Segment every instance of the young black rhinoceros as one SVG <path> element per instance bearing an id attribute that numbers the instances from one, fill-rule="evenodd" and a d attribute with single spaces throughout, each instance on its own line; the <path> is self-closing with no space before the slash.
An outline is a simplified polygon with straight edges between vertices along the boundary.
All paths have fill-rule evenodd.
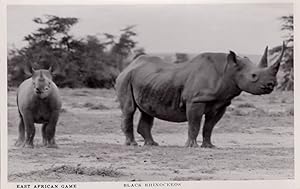
<path id="1" fill-rule="evenodd" d="M 211 143 L 211 136 L 213 128 L 225 113 L 226 107 L 230 105 L 232 99 L 237 96 L 243 91 L 256 95 L 268 94 L 272 92 L 277 83 L 276 76 L 286 47 L 283 42 L 282 51 L 280 55 L 273 65 L 267 67 L 268 61 L 267 55 L 268 51 L 267 46 L 258 66 L 245 57 L 238 56 L 230 50 L 229 54 L 221 53 L 204 53 L 197 56 L 189 62 L 185 64 L 170 64 L 157 57 L 142 55 L 135 59 L 118 77 L 116 81 L 116 90 L 123 116 L 121 126 L 126 138 L 126 145 L 137 145 L 134 137 L 133 128 L 133 117 L 137 107 L 140 110 L 141 114 L 137 129 L 137 132 L 143 136 L 146 145 L 158 145 L 153 139 L 151 133 L 154 117 L 164 120 L 174 122 L 183 122 L 188 121 L 188 138 L 185 147 L 197 147 L 197 137 L 199 133 L 201 120 L 202 116 L 205 115 L 205 120 L 203 128 L 203 138 L 202 147 L 211 148 L 215 146 Z"/>
<path id="2" fill-rule="evenodd" d="M 34 70 L 32 68 L 32 72 L 24 71 L 28 74 L 33 76 L 26 80 L 19 86 L 17 94 L 17 102 L 20 119 L 19 126 L 19 136 L 17 141 L 14 145 L 19 146 L 34 148 L 33 141 L 35 134 L 35 128 L 34 123 L 42 123 L 42 130 L 43 144 L 47 147 L 57 147 L 55 140 L 55 136 L 56 126 L 59 116 L 60 110 L 62 105 L 60 97 L 58 88 L 52 80 L 52 71 L 50 67 L 47 71 L 46 69 Z M 25 131 L 26 133 L 26 139 L 25 136 Z"/>

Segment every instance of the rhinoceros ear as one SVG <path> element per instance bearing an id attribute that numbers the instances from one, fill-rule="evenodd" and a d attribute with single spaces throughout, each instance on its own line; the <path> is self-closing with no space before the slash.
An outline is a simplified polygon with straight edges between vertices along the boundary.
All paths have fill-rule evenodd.
<path id="1" fill-rule="evenodd" d="M 26 76 L 28 77 L 32 76 L 35 70 L 34 71 L 34 67 L 33 69 L 32 66 L 28 64 L 25 65 L 23 70 Z"/>
<path id="2" fill-rule="evenodd" d="M 258 65 L 260 68 L 264 68 L 268 66 L 268 46 L 266 46 L 264 53 Z"/>
<path id="3" fill-rule="evenodd" d="M 228 63 L 232 62 L 236 64 L 237 64 L 237 60 L 236 55 L 233 51 L 230 50 L 228 55 L 227 58 Z"/>
<path id="4" fill-rule="evenodd" d="M 51 66 L 50 66 L 48 70 L 51 74 L 51 75 L 55 76 L 56 75 L 60 72 L 58 66 L 53 66 L 55 67 Z"/>

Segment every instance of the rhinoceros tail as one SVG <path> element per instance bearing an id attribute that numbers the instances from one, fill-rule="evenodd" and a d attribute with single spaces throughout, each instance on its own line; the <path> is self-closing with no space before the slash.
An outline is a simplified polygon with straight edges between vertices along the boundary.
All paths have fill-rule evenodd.
<path id="1" fill-rule="evenodd" d="M 18 98 L 19 94 L 18 96 L 18 90 L 16 96 L 16 101 L 18 110 L 19 116 L 22 117 L 21 114 L 18 102 Z"/>
<path id="2" fill-rule="evenodd" d="M 17 103 L 18 111 L 19 111 L 18 98 L 18 92 L 17 90 L 16 97 L 16 105 Z"/>
<path id="3" fill-rule="evenodd" d="M 135 100 L 133 88 L 132 84 L 130 84 L 130 89 L 132 101 L 134 106 L 137 107 L 137 104 Z"/>

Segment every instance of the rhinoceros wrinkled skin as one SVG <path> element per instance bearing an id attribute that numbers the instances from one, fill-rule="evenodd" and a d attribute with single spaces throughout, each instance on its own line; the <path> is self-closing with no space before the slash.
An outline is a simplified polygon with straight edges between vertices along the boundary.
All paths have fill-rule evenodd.
<path id="1" fill-rule="evenodd" d="M 237 96 L 243 91 L 256 95 L 268 94 L 272 92 L 277 83 L 276 77 L 285 49 L 285 44 L 283 44 L 281 54 L 273 65 L 267 67 L 267 58 L 268 48 L 266 47 L 265 51 L 258 65 L 254 64 L 246 57 L 240 57 L 231 51 L 228 54 L 224 53 L 203 53 L 197 56 L 189 62 L 185 64 L 172 64 L 164 62 L 161 58 L 152 56 L 142 55 L 137 58 L 126 68 L 121 72 L 116 81 L 116 89 L 118 98 L 122 112 L 122 121 L 121 126 L 126 138 L 125 145 L 137 145 L 134 137 L 133 124 L 133 117 L 137 107 L 140 110 L 141 114 L 137 129 L 137 132 L 143 136 L 145 145 L 159 145 L 153 139 L 151 132 L 154 118 L 158 118 L 164 120 L 174 122 L 183 122 L 188 121 L 188 138 L 185 145 L 187 147 L 197 147 L 197 137 L 199 133 L 202 116 L 205 115 L 205 120 L 203 128 L 203 141 L 201 147 L 205 147 L 212 148 L 211 137 L 212 131 L 217 122 L 221 119 L 232 99 Z"/>
<path id="2" fill-rule="evenodd" d="M 56 148 L 55 137 L 56 126 L 59 116 L 60 110 L 62 105 L 60 97 L 58 88 L 52 80 L 52 71 L 50 67 L 49 70 L 44 69 L 36 70 L 32 70 L 32 73 L 26 72 L 29 75 L 33 76 L 22 82 L 18 89 L 17 96 L 17 102 L 20 120 L 19 125 L 19 135 L 18 139 L 14 145 L 18 146 L 34 148 L 33 141 L 35 134 L 35 128 L 34 123 L 39 123 L 43 124 L 42 129 L 43 145 L 49 147 Z M 25 131 L 26 133 L 26 139 L 25 136 Z"/>

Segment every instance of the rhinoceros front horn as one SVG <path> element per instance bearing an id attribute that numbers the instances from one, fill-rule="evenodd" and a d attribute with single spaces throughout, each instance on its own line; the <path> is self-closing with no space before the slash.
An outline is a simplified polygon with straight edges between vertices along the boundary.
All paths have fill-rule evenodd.
<path id="1" fill-rule="evenodd" d="M 259 67 L 264 68 L 268 66 L 268 46 L 266 46 L 264 53 L 258 65 Z"/>
<path id="2" fill-rule="evenodd" d="M 281 61 L 283 57 L 284 53 L 286 49 L 286 46 L 284 42 L 283 43 L 281 50 L 281 53 L 277 60 L 276 61 L 271 67 L 270 65 L 270 70 L 274 73 L 272 74 L 277 74 L 278 71 L 280 66 Z"/>

